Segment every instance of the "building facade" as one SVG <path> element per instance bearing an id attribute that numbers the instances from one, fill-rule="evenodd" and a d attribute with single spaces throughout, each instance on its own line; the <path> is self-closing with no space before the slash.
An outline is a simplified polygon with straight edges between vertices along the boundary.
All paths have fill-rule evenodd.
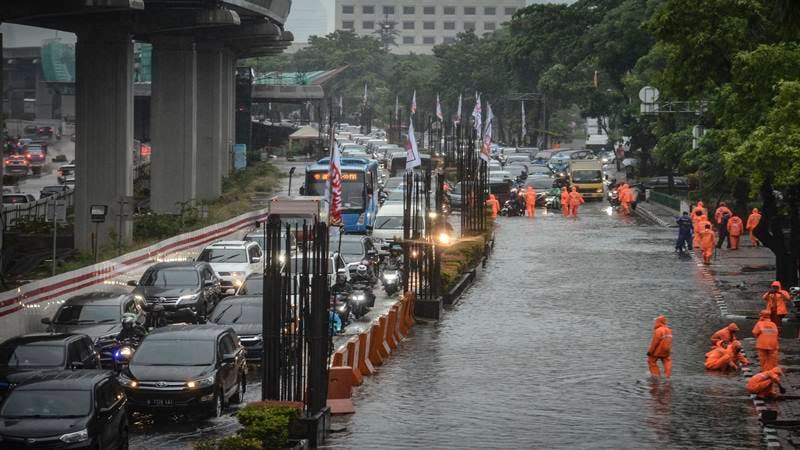
<path id="1" fill-rule="evenodd" d="M 489 33 L 499 28 L 502 23 L 509 21 L 517 10 L 526 6 L 526 0 L 335 0 L 335 27 L 339 30 L 350 30 L 362 35 L 378 37 L 382 22 L 388 21 L 394 23 L 396 46 L 390 46 L 390 51 L 403 54 L 411 53 L 426 54 L 431 53 L 435 45 L 453 42 L 459 33 L 471 30 L 478 34 Z"/>

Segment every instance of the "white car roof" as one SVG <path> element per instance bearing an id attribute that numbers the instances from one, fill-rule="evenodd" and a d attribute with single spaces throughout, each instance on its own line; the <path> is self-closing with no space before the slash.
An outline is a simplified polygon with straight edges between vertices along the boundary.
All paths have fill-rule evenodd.
<path id="1" fill-rule="evenodd" d="M 228 248 L 233 247 L 245 249 L 249 245 L 251 245 L 250 242 L 244 241 L 218 241 L 206 247 L 207 248 Z"/>

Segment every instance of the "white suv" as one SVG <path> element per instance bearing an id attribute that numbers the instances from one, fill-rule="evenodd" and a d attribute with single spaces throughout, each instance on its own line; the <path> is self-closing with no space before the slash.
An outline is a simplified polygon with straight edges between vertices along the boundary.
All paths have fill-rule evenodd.
<path id="1" fill-rule="evenodd" d="M 263 257 L 261 249 L 257 242 L 235 241 L 219 241 L 208 246 L 197 256 L 197 261 L 208 262 L 221 280 L 221 289 L 227 293 L 233 293 L 251 273 L 263 273 L 262 259 Z"/>

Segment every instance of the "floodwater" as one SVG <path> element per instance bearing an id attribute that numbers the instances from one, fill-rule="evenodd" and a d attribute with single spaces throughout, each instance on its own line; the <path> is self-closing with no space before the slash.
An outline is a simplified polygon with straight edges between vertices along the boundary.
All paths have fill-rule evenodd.
<path id="1" fill-rule="evenodd" d="M 473 449 L 560 448 L 762 448 L 759 426 L 740 375 L 708 374 L 703 367 L 704 354 L 709 348 L 709 335 L 724 325 L 693 260 L 673 254 L 674 231 L 605 213 L 605 204 L 587 204 L 576 221 L 538 211 L 536 218 L 499 218 L 494 252 L 480 278 L 438 324 L 419 325 L 384 366 L 354 392 L 355 415 L 335 418 L 328 449 L 448 448 Z M 673 330 L 673 377 L 670 381 L 649 379 L 645 358 L 655 316 L 665 313 Z"/>

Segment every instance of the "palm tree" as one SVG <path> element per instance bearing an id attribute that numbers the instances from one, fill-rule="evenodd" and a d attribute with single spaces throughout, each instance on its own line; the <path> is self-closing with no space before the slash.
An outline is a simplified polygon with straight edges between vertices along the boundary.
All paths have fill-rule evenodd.
<path id="1" fill-rule="evenodd" d="M 389 20 L 388 15 L 386 15 L 383 21 L 378 23 L 379 27 L 376 31 L 372 32 L 378 35 L 378 39 L 383 46 L 385 51 L 388 52 L 390 45 L 394 46 L 398 46 L 396 39 L 399 35 L 399 32 L 396 28 L 397 22 Z"/>

